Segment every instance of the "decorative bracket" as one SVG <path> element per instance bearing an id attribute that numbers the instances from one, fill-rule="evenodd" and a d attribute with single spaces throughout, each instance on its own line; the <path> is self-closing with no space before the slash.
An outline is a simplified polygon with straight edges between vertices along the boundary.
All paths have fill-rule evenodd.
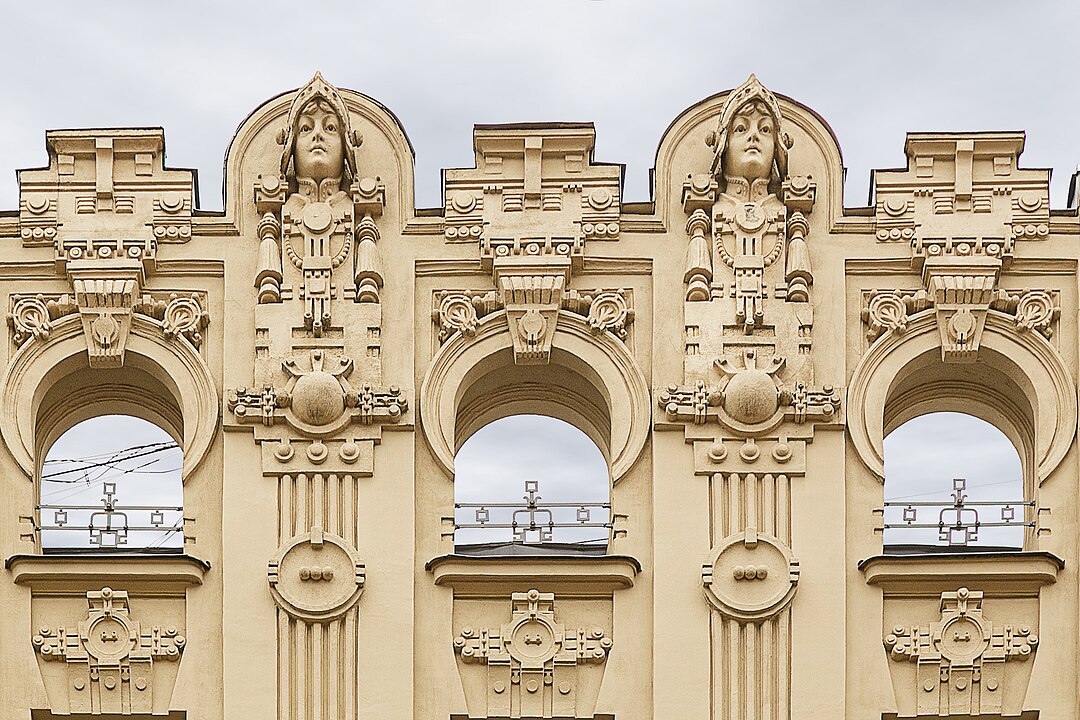
<path id="1" fill-rule="evenodd" d="M 989 257 L 971 257 L 967 258 L 930 258 L 923 265 L 923 280 L 928 295 L 933 299 L 941 341 L 941 355 L 944 362 L 974 362 L 977 357 L 987 313 L 993 300 L 1001 264 L 1001 259 Z"/>
<path id="2" fill-rule="evenodd" d="M 548 364 L 559 311 L 570 276 L 570 258 L 558 256 L 541 257 L 520 257 L 498 258 L 493 262 L 493 276 L 497 289 L 497 297 L 506 310 L 508 324 L 513 343 L 515 364 Z"/>
<path id="3" fill-rule="evenodd" d="M 1011 660 L 1026 660 L 1033 656 L 1040 639 L 1026 626 L 996 626 L 984 617 L 982 609 L 983 593 L 961 587 L 956 592 L 942 592 L 940 604 L 941 619 L 925 627 L 896 627 L 884 637 L 884 644 L 893 661 L 916 663 L 917 705 L 919 716 L 944 715 L 985 716 L 1001 713 L 1004 694 L 1018 690 L 1007 678 L 1006 663 Z"/>
<path id="4" fill-rule="evenodd" d="M 123 365 L 126 342 L 130 329 L 133 310 L 145 278 L 142 264 L 134 260 L 74 260 L 67 263 L 67 274 L 73 286 L 75 303 L 79 311 L 87 343 L 90 368 L 119 367 Z"/>
<path id="5" fill-rule="evenodd" d="M 570 629 L 557 621 L 554 605 L 555 595 L 532 589 L 527 592 L 511 594 L 512 618 L 497 630 L 478 630 L 464 626 L 454 640 L 454 647 L 463 664 L 486 665 L 485 707 L 470 707 L 470 717 L 499 718 L 562 718 L 591 717 L 600 685 L 599 678 L 589 678 L 589 666 L 594 666 L 601 673 L 613 643 L 601 627 Z M 467 692 L 466 696 L 471 705 L 480 699 Z"/>
<path id="6" fill-rule="evenodd" d="M 70 713 L 105 714 L 146 714 L 162 712 L 172 694 L 171 682 L 155 683 L 156 661 L 178 662 L 187 639 L 173 626 L 144 626 L 130 617 L 128 593 L 105 588 L 85 593 L 89 608 L 86 619 L 73 629 L 43 627 L 31 640 L 44 661 L 61 661 L 67 664 L 67 704 Z"/>

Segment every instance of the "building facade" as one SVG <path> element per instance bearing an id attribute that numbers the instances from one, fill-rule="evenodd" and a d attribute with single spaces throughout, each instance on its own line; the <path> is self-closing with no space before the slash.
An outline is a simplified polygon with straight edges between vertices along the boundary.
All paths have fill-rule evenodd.
<path id="1" fill-rule="evenodd" d="M 6 564 L 0 583 L 0 716 L 13 719 L 155 717 L 192 720 L 300 720 L 520 718 L 743 720 L 1021 717 L 1060 720 L 1080 717 L 1077 452 L 1077 288 L 1080 230 L 1077 209 L 1049 210 L 1049 170 L 1021 168 L 1022 133 L 909 134 L 906 167 L 875 172 L 871 207 L 843 207 L 841 148 L 826 122 L 804 105 L 766 90 L 755 78 L 686 109 L 660 137 L 650 203 L 622 203 L 622 167 L 595 161 L 591 124 L 481 125 L 474 130 L 475 167 L 444 171 L 444 208 L 415 209 L 412 146 L 393 113 L 367 96 L 331 86 L 318 74 L 305 87 L 269 100 L 242 122 L 227 152 L 223 213 L 198 211 L 192 171 L 166 167 L 161 129 L 48 131 L 48 167 L 19 171 L 19 209 L 0 214 L 6 341 L 0 344 L 0 544 Z M 119 545 L 91 552 L 45 546 L 41 530 L 60 521 L 41 501 L 42 462 L 54 441 L 80 421 L 114 413 L 145 419 L 164 429 L 183 450 L 182 549 L 158 553 L 114 542 L 128 530 L 108 498 L 86 529 Z M 493 421 L 522 413 L 566 420 L 594 441 L 608 465 L 609 501 L 562 522 L 531 498 L 512 512 L 507 543 L 454 544 L 464 503 L 455 504 L 455 456 L 467 438 Z M 991 508 L 966 501 L 962 485 L 942 508 L 905 504 L 900 523 L 938 528 L 941 543 L 900 549 L 882 543 L 891 515 L 883 496 L 885 436 L 908 420 L 937 411 L 967 412 L 996 426 L 1014 445 L 1022 467 L 1023 501 Z M 973 531 L 997 524 L 1023 528 L 1022 548 L 986 549 L 969 544 Z M 608 536 L 600 546 L 557 542 L 551 528 L 596 522 Z M 488 525 L 494 504 L 468 517 Z"/>

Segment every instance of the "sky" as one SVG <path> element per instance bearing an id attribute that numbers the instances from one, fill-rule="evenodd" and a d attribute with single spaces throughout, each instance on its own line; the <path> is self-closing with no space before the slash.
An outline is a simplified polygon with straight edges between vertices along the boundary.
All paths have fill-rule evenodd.
<path id="1" fill-rule="evenodd" d="M 0 82 L 7 100 L 0 104 L 0 210 L 17 208 L 16 169 L 42 166 L 46 129 L 129 126 L 164 126 L 170 166 L 197 168 L 202 210 L 221 210 L 223 156 L 237 126 L 263 101 L 303 84 L 319 69 L 330 82 L 365 93 L 387 106 L 401 120 L 416 152 L 417 206 L 441 205 L 440 170 L 473 164 L 471 133 L 473 124 L 534 121 L 592 121 L 597 127 L 596 161 L 626 164 L 624 201 L 650 199 L 649 173 L 662 132 L 679 113 L 707 96 L 738 86 L 753 71 L 769 88 L 806 104 L 828 121 L 839 140 L 847 170 L 845 206 L 866 206 L 871 168 L 902 167 L 905 132 L 1025 130 L 1028 138 L 1022 166 L 1053 168 L 1052 207 L 1065 207 L 1069 180 L 1080 160 L 1076 120 L 1080 115 L 1080 84 L 1075 81 L 1075 45 L 1080 23 L 1080 3 L 1031 0 L 1020 13 L 1015 2 L 905 0 L 735 3 L 628 0 L 479 0 L 302 4 L 276 1 L 159 3 L 128 1 L 90 3 L 71 1 L 2 4 L 0 26 L 8 30 L 0 47 Z M 532 433 L 555 432 L 553 423 L 542 423 Z"/>
<path id="2" fill-rule="evenodd" d="M 596 159 L 627 165 L 625 201 L 649 199 L 648 176 L 662 132 L 681 111 L 709 95 L 738 86 L 753 71 L 769 88 L 810 106 L 830 123 L 840 142 L 848 172 L 845 205 L 866 205 L 870 169 L 901 166 L 906 131 L 1027 130 L 1026 166 L 1054 168 L 1052 204 L 1064 207 L 1069 179 L 1080 160 L 1075 120 L 1080 110 L 1080 85 L 1074 81 L 1080 3 L 1031 0 L 1020 14 L 1014 1 L 906 0 L 732 3 L 631 0 L 484 0 L 323 3 L 316 6 L 279 2 L 65 2 L 2 4 L 0 25 L 9 29 L 0 48 L 0 76 L 7 100 L 0 105 L 0 208 L 16 208 L 15 168 L 40 166 L 45 160 L 44 132 L 55 127 L 164 126 L 170 165 L 199 169 L 202 209 L 220 210 L 223 155 L 237 125 L 264 100 L 304 84 L 318 68 L 331 83 L 366 93 L 398 114 L 416 150 L 417 202 L 422 207 L 441 204 L 440 168 L 472 166 L 472 124 L 527 121 L 593 121 L 597 130 Z"/>

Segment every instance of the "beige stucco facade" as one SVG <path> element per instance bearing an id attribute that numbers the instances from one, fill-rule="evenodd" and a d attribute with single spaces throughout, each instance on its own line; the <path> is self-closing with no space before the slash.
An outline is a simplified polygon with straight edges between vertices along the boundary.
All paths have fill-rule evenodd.
<path id="1" fill-rule="evenodd" d="M 841 148 L 824 118 L 751 79 L 684 110 L 659 137 L 651 203 L 622 203 L 622 167 L 594 159 L 594 129 L 588 124 L 480 125 L 474 130 L 475 167 L 444 171 L 444 208 L 415 209 L 412 146 L 395 116 L 375 100 L 315 79 L 266 102 L 241 123 L 226 156 L 224 213 L 195 209 L 194 172 L 165 166 L 161 129 L 48 131 L 48 167 L 20 170 L 20 207 L 0 214 L 0 299 L 9 320 L 0 352 L 0 552 L 0 718 L 159 716 L 192 720 L 344 720 L 504 718 L 739 720 L 1016 717 L 1067 720 L 1080 716 L 1077 451 L 1078 209 L 1049 210 L 1049 170 L 1021 168 L 1022 133 L 909 134 L 906 167 L 875 172 L 872 207 L 843 207 Z M 606 553 L 550 552 L 526 544 L 507 554 L 472 554 L 454 546 L 454 454 L 487 422 L 522 412 L 549 415 L 576 425 L 601 448 L 610 470 L 611 529 Z M 183 448 L 183 553 L 44 553 L 38 534 L 41 463 L 51 443 L 79 420 L 108 413 L 135 415 L 165 428 Z M 908 419 L 937 410 L 963 411 L 994 423 L 1016 445 L 1024 471 L 1023 550 L 883 553 L 883 437 Z"/>

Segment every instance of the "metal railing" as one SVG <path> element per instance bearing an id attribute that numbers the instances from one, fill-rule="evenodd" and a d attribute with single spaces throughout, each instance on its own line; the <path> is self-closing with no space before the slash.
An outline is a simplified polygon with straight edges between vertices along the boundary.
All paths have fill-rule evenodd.
<path id="1" fill-rule="evenodd" d="M 472 521 L 458 521 L 455 513 L 454 532 L 461 530 L 511 530 L 511 543 L 522 544 L 539 544 L 557 541 L 555 530 L 589 528 L 610 530 L 612 526 L 611 503 L 578 502 L 560 502 L 542 503 L 539 493 L 539 483 L 535 480 L 526 480 L 524 484 L 525 490 L 524 503 L 455 503 L 455 510 L 473 510 Z M 604 520 L 593 520 L 594 513 L 603 514 Z M 594 541 L 607 541 L 606 531 L 603 538 L 595 538 Z"/>
<path id="2" fill-rule="evenodd" d="M 181 533 L 183 526 L 183 508 L 172 506 L 138 505 L 121 505 L 116 502 L 116 483 L 107 482 L 103 484 L 103 495 L 101 505 L 41 504 L 36 506 L 40 520 L 36 528 L 37 532 L 66 531 L 87 531 L 89 545 L 101 548 L 116 548 L 127 545 L 131 533 L 141 534 L 155 532 L 161 534 Z M 52 513 L 52 523 L 43 520 L 48 512 Z M 137 547 L 147 547 L 155 538 L 148 538 L 148 543 Z"/>
<path id="3" fill-rule="evenodd" d="M 967 546 L 979 540 L 979 530 L 987 528 L 1035 527 L 1035 521 L 1027 519 L 1027 508 L 1034 508 L 1034 501 L 971 501 L 966 494 L 967 479 L 953 479 L 952 501 L 926 501 L 922 502 L 888 501 L 884 503 L 885 513 L 884 529 L 936 529 L 938 542 L 953 546 Z M 900 522 L 888 522 L 890 508 L 901 508 Z M 991 520 L 984 519 L 987 510 L 996 509 Z M 936 521 L 926 519 L 927 515 L 933 516 L 936 511 Z"/>

